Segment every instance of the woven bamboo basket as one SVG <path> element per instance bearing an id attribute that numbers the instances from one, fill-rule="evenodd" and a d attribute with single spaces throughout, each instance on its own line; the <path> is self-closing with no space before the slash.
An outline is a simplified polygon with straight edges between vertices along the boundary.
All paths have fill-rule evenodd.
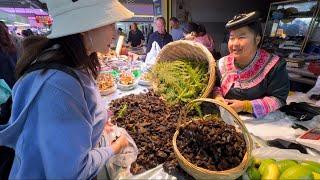
<path id="1" fill-rule="evenodd" d="M 202 93 L 200 98 L 204 98 L 208 97 L 212 90 L 215 84 L 215 71 L 216 63 L 214 58 L 210 52 L 206 47 L 199 43 L 191 41 L 185 40 L 178 40 L 180 41 L 175 41 L 168 44 L 162 48 L 158 55 L 156 59 L 156 62 L 158 62 L 173 61 L 179 59 L 190 60 L 200 62 L 207 62 L 208 64 L 208 72 L 210 76 L 208 82 L 208 84 L 204 92 Z"/>
<path id="2" fill-rule="evenodd" d="M 242 175 L 246 170 L 249 165 L 253 147 L 252 139 L 248 131 L 238 115 L 233 109 L 226 105 L 220 102 L 213 99 L 203 98 L 194 100 L 187 104 L 183 110 L 180 114 L 178 126 L 176 131 L 173 137 L 173 147 L 175 155 L 178 161 L 180 166 L 190 175 L 197 179 L 216 179 L 220 180 L 229 179 L 236 179 Z M 186 117 L 188 110 L 196 104 L 203 103 L 201 102 L 211 103 L 221 107 L 228 112 L 229 112 L 234 122 L 238 126 L 237 130 L 241 132 L 244 136 L 246 144 L 246 152 L 242 161 L 237 167 L 228 170 L 222 171 L 213 171 L 199 167 L 193 164 L 183 157 L 178 149 L 177 144 L 177 138 L 179 134 L 179 129 L 191 122 L 183 122 Z"/>

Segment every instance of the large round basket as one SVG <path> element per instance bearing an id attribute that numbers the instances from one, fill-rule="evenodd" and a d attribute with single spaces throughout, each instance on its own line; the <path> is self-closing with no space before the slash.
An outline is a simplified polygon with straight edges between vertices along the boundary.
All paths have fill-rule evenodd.
<path id="1" fill-rule="evenodd" d="M 175 133 L 173 137 L 173 147 L 175 155 L 178 161 L 180 166 L 190 175 L 197 179 L 222 179 L 220 180 L 229 179 L 236 179 L 242 175 L 246 170 L 249 165 L 252 152 L 253 145 L 252 140 L 248 131 L 243 123 L 240 118 L 235 111 L 228 106 L 220 102 L 213 99 L 202 98 L 194 100 L 187 104 L 183 111 L 180 114 L 179 122 L 181 122 Z M 246 144 L 246 152 L 241 163 L 236 167 L 228 170 L 220 171 L 213 171 L 199 167 L 193 164 L 186 159 L 182 155 L 178 149 L 177 144 L 177 138 L 179 134 L 179 129 L 191 122 L 185 122 L 184 123 L 182 119 L 186 117 L 187 108 L 188 110 L 195 105 L 203 102 L 213 104 L 221 109 L 227 112 L 233 121 L 233 122 L 237 127 L 236 129 L 243 134 Z M 228 121 L 227 123 L 230 124 L 230 117 Z M 222 120 L 226 121 L 224 118 L 219 118 Z"/>
<path id="2" fill-rule="evenodd" d="M 156 59 L 156 62 L 172 61 L 179 59 L 189 60 L 201 62 L 207 62 L 208 64 L 208 72 L 210 76 L 209 79 L 208 84 L 205 90 L 201 96 L 201 98 L 203 98 L 208 97 L 211 92 L 215 84 L 215 68 L 216 64 L 215 60 L 210 52 L 206 47 L 199 43 L 191 41 L 185 40 L 178 40 L 180 41 L 175 41 L 168 44 L 162 48 L 158 55 Z"/>

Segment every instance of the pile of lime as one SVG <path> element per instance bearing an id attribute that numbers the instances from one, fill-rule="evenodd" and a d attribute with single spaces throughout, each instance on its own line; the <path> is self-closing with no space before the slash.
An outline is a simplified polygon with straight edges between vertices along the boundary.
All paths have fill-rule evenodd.
<path id="1" fill-rule="evenodd" d="M 300 179 L 313 180 L 320 179 L 320 163 L 315 162 L 311 161 L 303 161 L 299 162 L 294 160 L 286 159 L 277 161 L 273 159 L 262 159 L 254 158 L 251 165 L 247 170 L 245 176 L 244 174 L 243 179 L 257 180 L 264 179 L 270 179 L 274 180 L 278 179 L 282 180 L 291 179 Z"/>

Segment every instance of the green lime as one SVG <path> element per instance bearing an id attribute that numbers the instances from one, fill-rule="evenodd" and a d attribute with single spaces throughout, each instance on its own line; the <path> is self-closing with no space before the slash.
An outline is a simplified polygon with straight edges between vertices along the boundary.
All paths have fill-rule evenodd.
<path id="1" fill-rule="evenodd" d="M 258 170 L 259 170 L 260 174 L 264 174 L 265 168 L 266 168 L 268 164 L 274 163 L 277 162 L 273 159 L 266 159 L 262 160 Z"/>
<path id="2" fill-rule="evenodd" d="M 249 167 L 247 170 L 247 174 L 248 174 L 250 180 L 260 180 L 261 177 L 259 172 L 257 168 L 253 167 Z"/>
<path id="3" fill-rule="evenodd" d="M 306 162 L 303 162 L 299 164 L 310 170 L 317 173 L 320 173 L 320 167 L 318 167 L 314 165 L 310 164 Z"/>
<path id="4" fill-rule="evenodd" d="M 279 179 L 281 180 L 290 179 L 298 179 L 311 180 L 313 179 L 313 175 L 311 170 L 308 169 L 303 166 L 299 165 L 295 165 L 287 169 L 281 174 Z"/>
<path id="5" fill-rule="evenodd" d="M 262 175 L 262 178 L 260 179 L 265 180 L 277 180 L 279 178 L 280 174 L 280 172 L 277 165 L 275 164 L 277 163 L 268 163 L 270 164 L 266 165 L 264 172 Z"/>
<path id="6" fill-rule="evenodd" d="M 276 163 L 278 167 L 281 174 L 287 169 L 292 166 L 297 165 L 297 162 L 292 160 L 279 160 L 281 161 L 277 161 Z"/>

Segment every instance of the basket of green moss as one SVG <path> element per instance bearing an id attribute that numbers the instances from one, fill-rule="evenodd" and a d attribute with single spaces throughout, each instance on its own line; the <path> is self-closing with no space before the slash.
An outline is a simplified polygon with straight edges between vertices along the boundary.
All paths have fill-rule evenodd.
<path id="1" fill-rule="evenodd" d="M 184 40 L 175 41 L 164 46 L 156 58 L 156 63 L 153 67 L 151 72 L 153 77 L 153 88 L 156 93 L 161 95 L 165 99 L 168 104 L 185 104 L 195 99 L 208 97 L 210 93 L 211 93 L 215 83 L 215 67 L 216 65 L 215 60 L 209 50 L 201 44 L 196 42 Z"/>

